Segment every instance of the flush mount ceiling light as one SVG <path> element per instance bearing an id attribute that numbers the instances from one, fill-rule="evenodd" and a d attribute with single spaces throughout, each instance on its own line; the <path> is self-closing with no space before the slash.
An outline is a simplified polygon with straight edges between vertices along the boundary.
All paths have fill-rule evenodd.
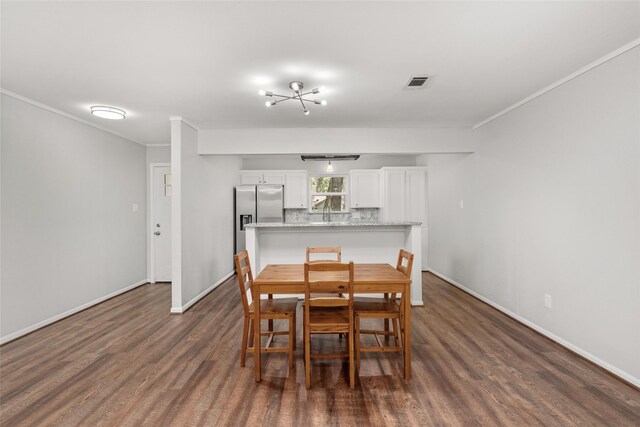
<path id="1" fill-rule="evenodd" d="M 90 108 L 91 114 L 101 118 L 113 120 L 118 120 L 125 119 L 126 115 L 126 111 L 115 107 L 105 106 L 91 106 Z"/>
<path id="2" fill-rule="evenodd" d="M 261 90 L 257 93 L 262 96 L 266 96 L 275 99 L 264 102 L 267 107 L 275 106 L 279 103 L 290 100 L 299 100 L 302 106 L 304 115 L 309 115 L 310 112 L 304 102 L 312 103 L 318 105 L 327 105 L 327 100 L 322 100 L 303 98 L 306 96 L 319 94 L 322 90 L 315 88 L 307 92 L 302 92 L 304 85 L 301 81 L 291 81 L 289 87 L 295 92 L 290 96 L 276 94 L 270 91 Z"/>

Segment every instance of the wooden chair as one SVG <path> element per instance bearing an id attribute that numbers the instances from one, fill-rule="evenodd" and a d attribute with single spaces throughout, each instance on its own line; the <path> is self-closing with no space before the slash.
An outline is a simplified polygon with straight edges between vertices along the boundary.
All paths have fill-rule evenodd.
<path id="1" fill-rule="evenodd" d="M 410 302 L 404 300 L 403 294 L 399 303 L 397 300 L 397 295 L 393 293 L 390 295 L 385 293 L 383 298 L 361 297 L 356 298 L 354 302 L 355 322 L 355 340 L 356 362 L 357 367 L 360 368 L 360 352 L 402 352 L 404 339 L 404 321 L 402 313 L 402 304 Z M 405 275 L 410 278 L 411 276 L 414 255 L 404 250 L 400 250 L 397 262 L 396 269 Z M 384 319 L 384 330 L 360 329 L 360 322 L 364 318 Z M 360 334 L 372 334 L 377 342 L 377 346 L 369 347 L 361 347 Z M 384 336 L 386 342 L 391 335 L 394 339 L 394 346 L 385 346 L 380 339 L 380 335 Z M 389 319 L 393 324 L 393 331 L 389 332 Z"/>
<path id="2" fill-rule="evenodd" d="M 353 288 L 354 266 L 353 262 L 346 264 L 332 262 L 328 263 L 305 263 L 304 269 L 305 289 L 304 319 L 305 369 L 307 389 L 311 387 L 311 359 L 326 359 L 349 358 L 349 383 L 351 388 L 355 388 L 355 381 L 353 319 Z M 347 353 L 319 354 L 311 354 L 311 334 L 348 334 L 348 349 Z M 310 273 L 323 276 L 320 281 L 317 276 L 310 280 Z M 348 279 L 344 277 L 342 272 L 348 272 Z M 339 297 L 341 293 L 348 294 L 348 297 Z"/>
<path id="3" fill-rule="evenodd" d="M 341 263 L 341 247 L 337 247 L 307 247 L 306 252 L 306 262 L 312 264 L 316 263 L 331 262 L 336 262 Z M 311 254 L 336 254 L 336 259 L 325 259 L 311 260 Z"/>
<path id="4" fill-rule="evenodd" d="M 269 295 L 269 299 L 260 301 L 260 319 L 255 319 L 254 306 L 256 299 L 252 289 L 253 277 L 248 254 L 246 250 L 234 256 L 241 296 L 244 316 L 240 366 L 244 368 L 247 350 L 254 352 L 254 331 L 253 322 L 265 319 L 270 321 L 268 331 L 262 332 L 257 340 L 257 345 L 261 345 L 261 336 L 268 336 L 265 347 L 261 347 L 261 352 L 289 352 L 289 366 L 293 368 L 293 352 L 295 348 L 296 326 L 296 310 L 298 299 L 294 298 L 273 299 L 272 295 Z M 275 335 L 288 335 L 288 347 L 270 347 L 271 343 Z M 274 331 L 273 320 L 288 320 L 288 331 Z M 248 301 L 247 291 L 251 291 L 251 301 Z"/>

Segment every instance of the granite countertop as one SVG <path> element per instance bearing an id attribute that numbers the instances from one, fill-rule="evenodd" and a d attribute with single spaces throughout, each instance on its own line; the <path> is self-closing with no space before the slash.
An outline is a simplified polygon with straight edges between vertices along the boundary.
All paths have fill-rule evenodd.
<path id="1" fill-rule="evenodd" d="M 247 224 L 244 228 L 273 228 L 296 227 L 361 227 L 384 226 L 404 226 L 421 225 L 421 222 L 401 221 L 355 221 L 341 222 L 335 221 L 337 222 L 304 222 L 296 223 L 298 222 L 280 223 L 255 223 Z"/>

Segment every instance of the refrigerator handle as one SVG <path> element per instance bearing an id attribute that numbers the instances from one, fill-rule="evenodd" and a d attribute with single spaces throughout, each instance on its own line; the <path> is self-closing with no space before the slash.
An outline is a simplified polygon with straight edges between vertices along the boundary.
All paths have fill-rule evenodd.
<path id="1" fill-rule="evenodd" d="M 249 224 L 253 222 L 252 219 L 252 215 L 240 215 L 240 231 L 244 231 L 246 223 L 247 224 Z"/>

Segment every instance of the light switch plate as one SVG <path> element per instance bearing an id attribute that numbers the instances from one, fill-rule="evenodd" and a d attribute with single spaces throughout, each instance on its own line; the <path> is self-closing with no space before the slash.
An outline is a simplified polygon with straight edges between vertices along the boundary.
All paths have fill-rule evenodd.
<path id="1" fill-rule="evenodd" d="M 461 199 L 459 203 L 460 210 L 461 209 L 465 208 L 464 207 L 464 200 Z"/>
<path id="2" fill-rule="evenodd" d="M 134 203 L 133 205 L 132 203 L 132 210 L 133 212 L 137 212 L 139 211 L 139 207 L 138 204 Z"/>
<path id="3" fill-rule="evenodd" d="M 545 294 L 544 297 L 544 303 L 546 308 L 551 309 L 552 307 L 552 298 L 549 294 Z"/>

